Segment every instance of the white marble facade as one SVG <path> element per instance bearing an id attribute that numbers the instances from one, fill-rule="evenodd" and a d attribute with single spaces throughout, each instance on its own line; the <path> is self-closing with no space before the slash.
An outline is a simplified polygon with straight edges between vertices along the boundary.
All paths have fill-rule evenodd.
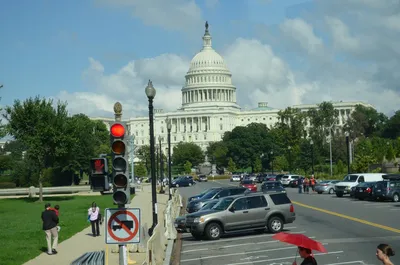
<path id="1" fill-rule="evenodd" d="M 269 107 L 267 102 L 259 102 L 257 108 L 250 110 L 242 110 L 236 100 L 236 88 L 232 83 L 232 75 L 221 56 L 212 48 L 211 36 L 207 27 L 203 39 L 203 48 L 191 61 L 189 70 L 185 76 L 186 80 L 185 85 L 182 89 L 182 107 L 174 112 L 165 112 L 159 109 L 155 109 L 154 121 L 155 135 L 158 139 L 159 135 L 163 138 L 162 147 L 164 151 L 167 147 L 167 130 L 165 121 L 167 117 L 172 120 L 171 141 L 171 147 L 182 141 L 197 143 L 204 151 L 210 142 L 220 141 L 224 133 L 233 129 L 237 126 L 244 126 L 253 122 L 266 124 L 270 128 L 277 122 L 279 109 Z M 149 144 L 149 121 L 148 116 L 131 118 L 127 121 L 129 128 L 129 133 L 134 136 L 134 144 L 138 147 Z M 338 127 L 342 127 L 357 104 L 373 107 L 371 105 L 361 102 L 333 102 L 334 107 L 340 111 Z M 317 104 L 312 105 L 297 105 L 292 107 L 306 111 L 312 108 L 316 108 Z M 101 120 L 108 124 L 112 123 L 114 119 L 100 118 L 92 118 L 96 120 Z"/>

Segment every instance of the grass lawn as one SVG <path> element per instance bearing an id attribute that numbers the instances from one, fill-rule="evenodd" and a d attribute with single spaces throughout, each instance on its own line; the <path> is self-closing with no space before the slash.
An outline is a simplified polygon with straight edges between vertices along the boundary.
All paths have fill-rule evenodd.
<path id="1" fill-rule="evenodd" d="M 59 214 L 61 230 L 59 236 L 59 243 L 65 240 L 89 226 L 87 219 L 87 211 L 94 200 L 100 208 L 104 216 L 104 208 L 114 208 L 112 197 L 108 195 L 98 196 L 76 196 L 54 197 L 45 197 L 43 203 L 39 202 L 37 198 L 0 199 L 0 214 L 1 218 L 0 225 L 0 264 L 5 265 L 17 265 L 22 264 L 35 257 L 47 250 L 47 244 L 45 238 L 45 234 L 42 228 L 41 213 L 44 209 L 45 202 L 50 202 L 52 206 L 57 204 L 60 205 L 60 214 Z"/>

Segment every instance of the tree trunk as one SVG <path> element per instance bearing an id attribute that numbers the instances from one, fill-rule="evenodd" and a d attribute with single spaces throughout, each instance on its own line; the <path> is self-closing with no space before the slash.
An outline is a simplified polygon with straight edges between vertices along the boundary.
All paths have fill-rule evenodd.
<path id="1" fill-rule="evenodd" d="M 39 201 L 42 202 L 43 202 L 43 192 L 42 177 L 42 172 L 40 172 L 39 181 Z"/>

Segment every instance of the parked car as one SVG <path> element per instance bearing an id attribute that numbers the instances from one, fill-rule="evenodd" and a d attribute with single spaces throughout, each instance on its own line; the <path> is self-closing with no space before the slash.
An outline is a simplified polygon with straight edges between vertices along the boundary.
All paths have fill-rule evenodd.
<path id="1" fill-rule="evenodd" d="M 199 239 L 205 237 L 211 240 L 218 240 L 223 234 L 227 234 L 233 232 L 255 230 L 263 233 L 267 228 L 271 233 L 276 233 L 282 231 L 285 224 L 292 223 L 296 220 L 294 207 L 290 200 L 285 193 L 270 194 L 257 192 L 258 193 L 251 193 L 234 196 L 225 197 L 210 210 L 198 212 L 192 214 L 188 214 L 186 218 L 186 226 L 190 228 L 190 232 L 194 238 Z"/>
<path id="2" fill-rule="evenodd" d="M 248 189 L 241 187 L 220 187 L 207 193 L 199 199 L 198 200 L 194 200 L 188 203 L 186 209 L 187 212 L 190 213 L 196 212 L 202 208 L 207 201 L 215 199 L 219 199 L 225 197 L 234 195 L 243 194 Z"/>
<path id="3" fill-rule="evenodd" d="M 241 186 L 253 192 L 256 192 L 257 190 L 257 184 L 252 180 L 243 180 L 241 184 Z"/>
<path id="4" fill-rule="evenodd" d="M 325 180 L 323 181 L 317 182 L 315 187 L 315 191 L 319 194 L 326 193 L 330 194 L 334 194 L 335 192 L 335 184 L 339 183 L 341 181 L 337 180 Z"/>
<path id="5" fill-rule="evenodd" d="M 372 193 L 372 195 L 373 199 L 378 200 L 390 200 L 394 202 L 399 202 L 400 200 L 400 174 L 389 174 L 391 175 L 387 175 L 383 176 L 384 181 L 379 181 L 375 183 Z"/>
<path id="6" fill-rule="evenodd" d="M 281 178 L 281 182 L 283 185 L 284 186 L 289 186 L 291 181 L 293 180 L 297 180 L 301 177 L 298 175 L 292 175 L 288 174 L 290 175 L 285 175 Z"/>
<path id="7" fill-rule="evenodd" d="M 262 192 L 275 193 L 285 193 L 286 191 L 282 184 L 278 181 L 266 181 L 268 182 L 264 182 L 261 186 L 261 190 Z"/>
<path id="8" fill-rule="evenodd" d="M 232 175 L 230 179 L 230 182 L 240 182 L 241 180 L 241 179 L 240 175 Z"/>
<path id="9" fill-rule="evenodd" d="M 351 190 L 352 187 L 356 186 L 360 183 L 365 182 L 370 182 L 379 181 L 383 180 L 383 176 L 388 174 L 376 173 L 351 173 L 353 174 L 346 175 L 343 180 L 336 184 L 335 185 L 335 192 L 337 197 L 341 197 L 345 194 L 349 194 Z"/>
<path id="10" fill-rule="evenodd" d="M 199 199 L 209 192 L 215 189 L 217 189 L 220 187 L 213 187 L 211 188 L 210 188 L 206 190 L 199 194 L 192 196 L 188 198 L 188 202 L 190 202 L 194 200 L 198 200 Z"/>
<path id="11" fill-rule="evenodd" d="M 205 175 L 199 175 L 198 177 L 198 181 L 201 182 L 207 182 L 208 180 L 207 176 Z"/>
<path id="12" fill-rule="evenodd" d="M 354 198 L 357 199 L 362 200 L 366 199 L 370 199 L 374 198 L 372 196 L 373 185 L 374 186 L 376 182 L 363 182 L 358 185 L 354 192 Z"/>
<path id="13" fill-rule="evenodd" d="M 186 177 L 181 177 L 177 179 L 172 181 L 171 186 L 174 187 L 185 187 L 194 185 L 196 183 L 193 180 L 193 179 Z"/>
<path id="14" fill-rule="evenodd" d="M 186 215 L 184 216 L 180 216 L 175 219 L 174 225 L 177 231 L 181 233 L 183 233 L 187 232 L 186 223 Z M 219 199 L 217 199 L 213 200 L 207 201 L 199 211 L 202 211 L 209 210 L 215 205 L 219 202 Z"/>

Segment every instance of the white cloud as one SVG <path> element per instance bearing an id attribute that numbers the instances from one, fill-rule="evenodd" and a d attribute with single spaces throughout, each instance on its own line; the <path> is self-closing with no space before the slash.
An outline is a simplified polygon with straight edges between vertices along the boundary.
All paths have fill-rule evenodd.
<path id="1" fill-rule="evenodd" d="M 255 39 L 244 39 L 239 36 L 223 50 L 219 51 L 225 59 L 233 75 L 233 81 L 237 89 L 239 103 L 243 106 L 256 106 L 257 101 L 267 101 L 271 106 L 282 108 L 295 104 L 308 103 L 319 103 L 324 100 L 363 101 L 373 104 L 382 112 L 389 113 L 399 109 L 400 95 L 400 75 L 398 69 L 400 69 L 400 43 L 399 27 L 396 23 L 400 16 L 393 14 L 394 9 L 392 0 L 379 1 L 341 0 L 335 5 L 330 1 L 317 1 L 317 11 L 308 16 L 306 20 L 300 17 L 286 20 L 278 26 L 276 31 L 263 32 L 269 42 Z M 70 108 L 76 112 L 83 111 L 89 115 L 98 116 L 98 111 L 112 113 L 112 105 L 117 100 L 121 102 L 129 116 L 144 115 L 147 110 L 147 99 L 144 92 L 148 79 L 152 79 L 157 92 L 154 106 L 168 110 L 176 110 L 181 104 L 180 90 L 184 84 L 184 77 L 189 67 L 189 59 L 173 54 L 163 54 L 153 58 L 148 58 L 129 62 L 115 73 L 107 74 L 101 62 L 90 58 L 88 68 L 82 75 L 89 92 L 69 94 L 61 91 L 59 98 L 68 99 Z M 166 15 L 151 23 L 164 25 L 168 30 L 173 27 L 184 30 L 200 22 L 201 16 L 193 1 L 173 0 L 171 6 L 180 4 L 182 9 L 174 10 L 170 7 L 163 9 Z M 116 0 L 115 3 L 135 9 L 139 18 L 139 10 L 143 10 L 145 2 L 153 6 L 158 1 L 128 1 Z M 176 12 L 193 13 L 194 17 L 182 16 L 192 22 L 175 24 L 179 17 Z M 150 10 L 148 14 L 156 14 L 161 11 Z M 288 52 L 295 51 L 296 59 Z M 216 41 L 223 37 L 213 36 Z M 202 41 L 198 35 L 200 48 Z M 282 46 L 287 53 L 282 53 Z M 168 22 L 167 17 L 173 20 Z"/>

